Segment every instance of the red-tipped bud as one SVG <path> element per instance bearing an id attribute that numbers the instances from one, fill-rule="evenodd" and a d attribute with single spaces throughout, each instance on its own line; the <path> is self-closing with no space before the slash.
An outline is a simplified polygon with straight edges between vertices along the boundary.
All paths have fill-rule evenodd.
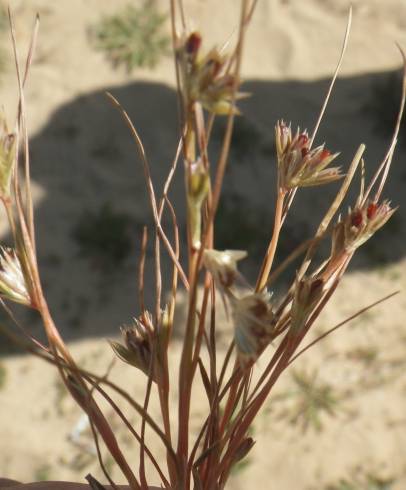
<path id="1" fill-rule="evenodd" d="M 363 222 L 363 218 L 362 213 L 360 210 L 355 210 L 352 215 L 351 218 L 351 224 L 357 228 L 358 228 L 361 226 Z"/>
<path id="2" fill-rule="evenodd" d="M 303 133 L 299 135 L 298 140 L 298 144 L 301 146 L 306 146 L 309 140 L 308 136 L 304 133 Z"/>
<path id="3" fill-rule="evenodd" d="M 191 33 L 186 41 L 185 46 L 186 52 L 191 56 L 196 56 L 198 51 L 199 50 L 201 45 L 202 39 L 199 33 L 198 32 L 194 32 L 192 33 Z"/>
<path id="4" fill-rule="evenodd" d="M 375 217 L 378 207 L 376 203 L 370 203 L 367 208 L 367 216 L 369 220 L 373 219 Z"/>
<path id="5" fill-rule="evenodd" d="M 320 155 L 320 160 L 322 161 L 331 156 L 331 152 L 329 150 L 325 149 L 323 149 Z"/>
<path id="6" fill-rule="evenodd" d="M 312 149 L 310 140 L 307 131 L 300 131 L 300 127 L 293 137 L 290 126 L 286 126 L 282 120 L 276 127 L 276 148 L 277 152 L 278 166 L 280 173 L 280 185 L 286 189 L 297 187 L 307 187 L 326 184 L 334 181 L 342 177 L 339 167 L 327 168 L 330 163 L 336 158 L 338 154 L 333 154 L 322 146 Z"/>
<path id="7" fill-rule="evenodd" d="M 368 202 L 364 204 L 362 208 L 357 208 L 349 212 L 344 221 L 337 223 L 333 237 L 333 249 L 335 256 L 342 251 L 353 251 L 364 243 L 379 229 L 387 222 L 396 210 L 391 208 L 389 201 L 383 201 L 382 203 Z"/>

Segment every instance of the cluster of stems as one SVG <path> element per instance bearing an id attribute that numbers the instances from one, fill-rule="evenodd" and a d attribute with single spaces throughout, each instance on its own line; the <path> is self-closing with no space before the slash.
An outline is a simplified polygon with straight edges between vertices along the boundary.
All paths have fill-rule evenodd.
<path id="1" fill-rule="evenodd" d="M 381 196 L 392 159 L 404 103 L 404 82 L 398 119 L 388 151 L 368 186 L 363 181 L 356 201 L 346 214 L 337 216 L 357 169 L 364 165 L 362 157 L 365 147 L 361 145 L 344 174 L 328 165 L 338 156 L 321 146 L 313 146 L 347 43 L 351 17 L 350 13 L 342 54 L 319 117 L 311 136 L 278 121 L 275 128 L 277 172 L 274 225 L 269 234 L 269 244 L 253 286 L 238 272 L 238 261 L 247 256 L 245 251 L 215 249 L 215 218 L 229 154 L 234 118 L 238 116 L 237 102 L 240 98 L 240 70 L 246 33 L 257 0 L 242 0 L 237 42 L 228 54 L 214 47 L 208 51 L 200 34 L 187 29 L 182 2 L 171 0 L 171 11 L 175 66 L 178 88 L 180 138 L 178 148 L 161 193 L 157 194 L 150 175 L 148 158 L 137 132 L 125 110 L 110 93 L 109 98 L 121 113 L 137 146 L 144 173 L 154 219 L 153 233 L 155 261 L 155 304 L 152 312 L 146 308 L 144 298 L 144 267 L 149 233 L 144 229 L 139 266 L 139 312 L 131 325 L 122 329 L 123 342 L 111 341 L 114 353 L 146 379 L 145 400 L 136 400 L 123 388 L 78 366 L 60 335 L 49 311 L 43 292 L 37 263 L 34 217 L 30 183 L 29 145 L 25 119 L 24 88 L 32 58 L 38 19 L 23 72 L 16 60 L 17 77 L 20 97 L 14 131 L 9 131 L 4 122 L 0 143 L 0 197 L 7 213 L 14 242 L 13 249 L 2 248 L 0 260 L 0 293 L 3 306 L 12 315 L 8 302 L 17 302 L 39 311 L 49 342 L 44 346 L 21 325 L 21 335 L 9 330 L 4 333 L 22 346 L 55 366 L 71 396 L 88 415 L 102 469 L 113 489 L 117 487 L 103 462 L 101 441 L 114 459 L 132 490 L 146 489 L 158 479 L 163 488 L 182 490 L 191 488 L 209 490 L 224 488 L 233 467 L 247 455 L 255 443 L 248 430 L 278 379 L 294 360 L 315 343 L 302 346 L 304 339 L 336 289 L 356 250 L 387 222 L 394 211 Z M 285 220 L 301 187 L 326 185 L 339 185 L 337 193 L 314 234 L 275 267 L 274 259 Z M 113 408 L 139 447 L 139 459 L 134 466 L 125 457 L 108 420 L 96 400 L 96 394 Z M 178 161 L 183 161 L 184 167 L 187 237 L 180 237 L 176 213 L 168 194 Z M 179 289 L 188 296 L 185 325 L 176 327 L 183 332 L 181 356 L 178 367 L 170 362 L 169 351 L 174 342 L 172 334 Z M 227 311 L 230 325 L 229 346 L 224 356 L 216 344 L 218 295 Z M 207 410 L 197 434 L 192 433 L 190 425 L 192 395 L 199 385 L 203 387 Z M 227 124 L 218 161 L 212 162 L 209 155 L 210 136 L 217 117 L 227 117 Z M 161 248 L 167 252 L 173 264 L 168 301 L 162 302 Z M 281 272 L 294 261 L 298 265 L 290 286 L 275 300 L 270 292 L 278 288 L 277 280 Z M 166 451 L 166 462 L 158 461 L 146 436 L 151 430 L 158 437 Z M 142 418 L 139 426 L 132 425 L 116 399 L 124 399 Z M 322 263 L 314 263 L 321 240 L 331 242 L 331 251 Z M 149 415 L 150 398 L 155 391 L 160 403 L 161 421 Z M 168 213 L 173 225 L 169 233 L 163 226 L 162 213 Z M 177 392 L 178 402 L 175 415 L 169 398 L 172 392 Z M 153 483 L 146 464 L 148 459 L 155 471 Z M 92 478 L 88 479 L 93 488 L 104 488 Z M 10 17 L 12 38 L 15 49 L 14 28 Z M 261 368 L 255 363 L 261 357 Z"/>

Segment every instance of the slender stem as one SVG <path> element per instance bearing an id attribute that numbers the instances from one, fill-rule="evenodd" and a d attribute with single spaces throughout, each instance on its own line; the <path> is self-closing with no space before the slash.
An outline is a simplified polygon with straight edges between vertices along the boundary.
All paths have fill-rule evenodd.
<path id="1" fill-rule="evenodd" d="M 178 428 L 178 448 L 177 453 L 184 471 L 186 467 L 188 453 L 189 420 L 190 412 L 191 386 L 191 375 L 190 370 L 192 362 L 192 358 L 194 339 L 196 319 L 197 287 L 198 280 L 197 279 L 198 272 L 195 265 L 197 256 L 193 255 L 193 261 L 191 269 L 191 276 L 189 280 L 190 287 L 189 296 L 188 314 L 181 359 L 179 369 L 179 399 Z"/>
<path id="2" fill-rule="evenodd" d="M 266 286 L 273 262 L 276 250 L 282 223 L 282 216 L 284 200 L 286 193 L 285 189 L 279 188 L 276 204 L 275 216 L 273 234 L 266 253 L 256 285 L 256 291 L 258 292 L 263 290 Z"/>
<path id="3" fill-rule="evenodd" d="M 122 411 L 109 395 L 99 385 L 99 384 L 92 381 L 91 378 L 86 376 L 85 379 L 93 384 L 94 388 L 101 394 L 112 407 L 118 415 L 123 422 L 127 428 L 138 442 L 141 443 L 141 437 L 135 430 L 131 424 Z M 167 487 L 170 485 L 153 455 L 150 449 L 144 444 L 144 449 L 158 473 L 164 485 Z"/>

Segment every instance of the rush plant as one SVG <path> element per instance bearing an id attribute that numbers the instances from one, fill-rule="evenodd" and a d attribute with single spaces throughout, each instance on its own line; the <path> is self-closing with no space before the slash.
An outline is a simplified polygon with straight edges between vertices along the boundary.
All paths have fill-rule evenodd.
<path id="1" fill-rule="evenodd" d="M 138 400 L 123 387 L 80 367 L 62 338 L 50 313 L 43 291 L 36 250 L 34 214 L 30 186 L 29 144 L 26 127 L 24 90 L 32 57 L 31 46 L 24 69 L 16 64 L 20 98 L 16 123 L 11 130 L 3 122 L 0 137 L 0 198 L 8 216 L 14 244 L 12 248 L 2 247 L 0 262 L 0 289 L 3 305 L 12 317 L 11 303 L 16 302 L 38 311 L 49 342 L 42 344 L 21 325 L 21 336 L 11 329 L 4 329 L 5 334 L 31 352 L 55 366 L 68 392 L 88 416 L 103 471 L 111 486 L 117 488 L 103 460 L 100 448 L 102 441 L 132 490 L 147 489 L 152 480 L 166 488 L 185 490 L 191 488 L 208 490 L 225 488 L 231 472 L 250 452 L 255 443 L 250 428 L 279 378 L 294 361 L 310 347 L 347 321 L 334 327 L 314 341 L 306 344 L 306 337 L 338 286 L 355 252 L 389 220 L 395 210 L 382 195 L 394 152 L 404 105 L 405 82 L 394 133 L 385 157 L 370 182 L 364 182 L 363 157 L 365 147 L 361 144 L 349 165 L 335 166 L 339 154 L 322 144 L 316 144 L 318 129 L 343 57 L 351 23 L 350 15 L 340 60 L 313 131 L 307 132 L 281 120 L 276 122 L 275 133 L 277 165 L 276 195 L 273 230 L 269 232 L 269 242 L 256 278 L 243 277 L 238 267 L 247 252 L 233 249 L 233 243 L 229 243 L 226 250 L 215 250 L 215 219 L 220 201 L 235 117 L 239 115 L 238 102 L 242 97 L 240 71 L 247 31 L 256 4 L 256 0 L 242 0 L 237 42 L 228 51 L 214 47 L 197 32 L 187 29 L 181 0 L 171 0 L 173 46 L 178 87 L 180 131 L 179 144 L 162 191 L 151 181 L 148 157 L 136 129 L 126 111 L 110 93 L 109 98 L 121 113 L 137 146 L 144 173 L 154 220 L 152 229 L 155 259 L 155 304 L 150 312 L 144 304 L 144 266 L 149 234 L 144 228 L 139 269 L 140 310 L 133 322 L 122 329 L 122 341 L 111 342 L 114 353 L 146 380 L 144 399 Z M 275 267 L 274 259 L 287 215 L 291 211 L 295 196 L 304 187 L 312 187 L 314 193 L 323 185 L 337 185 L 337 192 L 315 232 Z M 183 162 L 186 199 L 186 238 L 180 235 L 176 210 L 170 200 L 168 192 L 179 160 Z M 139 459 L 134 461 L 125 456 L 107 417 L 101 399 L 115 412 L 139 449 Z M 178 363 L 170 356 L 175 339 L 173 334 L 178 293 L 181 289 L 187 297 L 186 323 L 175 327 L 181 334 L 182 351 Z M 192 392 L 200 386 L 204 389 L 206 406 L 196 435 L 191 427 Z M 219 118 L 226 118 L 226 126 L 218 161 L 211 161 L 208 150 L 213 127 Z M 219 326 L 216 313 L 218 308 L 225 308 L 230 324 L 227 352 L 223 356 L 216 342 Z M 172 262 L 169 295 L 163 301 L 161 266 L 161 248 L 165 249 Z M 360 168 L 361 185 L 357 198 L 346 211 L 343 202 L 353 179 Z M 282 294 L 275 298 L 271 292 L 286 287 L 278 285 L 278 276 L 292 263 L 297 263 L 296 272 Z M 157 395 L 162 417 L 151 416 L 150 398 Z M 320 262 L 319 244 L 330 242 L 330 251 Z M 156 438 L 165 450 L 166 460 L 156 455 Z M 167 212 L 173 226 L 169 230 L 164 227 L 163 214 Z M 104 488 L 92 476 L 87 476 L 92 488 Z M 177 407 L 169 402 L 174 393 L 177 400 Z M 131 423 L 134 412 L 138 414 L 137 424 Z M 121 399 L 128 404 L 122 409 Z"/>

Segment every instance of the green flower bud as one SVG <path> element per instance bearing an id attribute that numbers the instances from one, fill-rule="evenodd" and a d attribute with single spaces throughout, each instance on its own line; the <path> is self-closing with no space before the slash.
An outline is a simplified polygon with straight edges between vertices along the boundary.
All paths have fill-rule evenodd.
<path id="1" fill-rule="evenodd" d="M 201 244 L 201 214 L 203 205 L 210 188 L 210 180 L 208 171 L 204 166 L 200 159 L 190 165 L 188 180 L 187 195 L 189 220 L 191 231 L 192 244 L 195 249 L 199 249 Z"/>

